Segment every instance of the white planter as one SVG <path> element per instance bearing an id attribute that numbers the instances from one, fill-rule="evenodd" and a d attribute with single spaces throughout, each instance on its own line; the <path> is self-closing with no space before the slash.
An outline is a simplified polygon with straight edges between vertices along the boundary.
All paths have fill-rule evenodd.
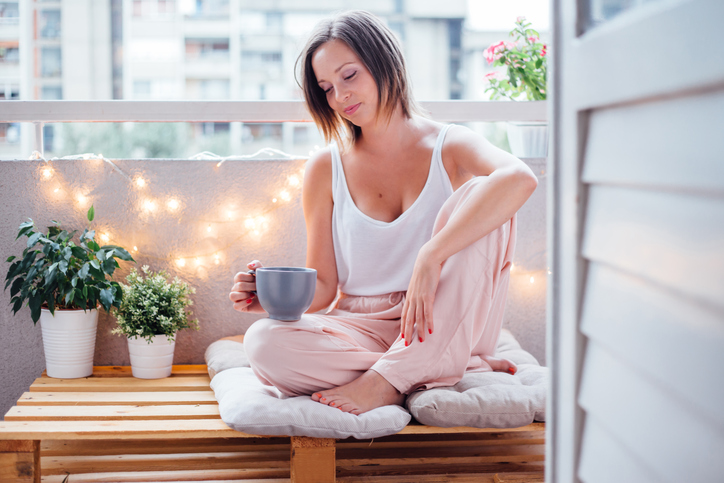
<path id="1" fill-rule="evenodd" d="M 87 377 L 92 375 L 98 316 L 98 310 L 62 310 L 56 309 L 54 315 L 47 309 L 41 309 L 40 319 L 46 363 L 46 370 L 49 377 L 66 379 Z"/>
<path id="2" fill-rule="evenodd" d="M 170 376 L 172 369 L 175 345 L 175 341 L 169 341 L 166 335 L 155 335 L 150 343 L 144 338 L 135 337 L 133 338 L 128 337 L 128 345 L 133 377 L 147 379 L 156 379 Z"/>
<path id="3" fill-rule="evenodd" d="M 543 122 L 508 122 L 507 127 L 508 139 L 512 154 L 517 157 L 522 158 L 546 158 L 548 149 L 548 130 L 547 123 Z"/>

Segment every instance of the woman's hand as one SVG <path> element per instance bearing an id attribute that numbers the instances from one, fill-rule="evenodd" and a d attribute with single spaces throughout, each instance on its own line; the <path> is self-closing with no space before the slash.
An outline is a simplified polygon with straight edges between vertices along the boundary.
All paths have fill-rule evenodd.
<path id="1" fill-rule="evenodd" d="M 442 264 L 434 260 L 424 245 L 418 254 L 402 311 L 401 322 L 401 331 L 407 347 L 412 341 L 413 332 L 416 326 L 419 339 L 422 343 L 428 334 L 432 334 L 434 329 L 433 316 L 433 304 L 441 272 Z"/>
<path id="2" fill-rule="evenodd" d="M 229 297 L 233 304 L 234 309 L 242 312 L 263 313 L 264 311 L 261 307 L 255 294 L 253 293 L 256 289 L 255 276 L 246 272 L 238 272 L 234 278 L 234 284 L 231 289 Z M 255 260 L 246 265 L 250 270 L 254 270 L 263 266 L 260 261 Z"/>

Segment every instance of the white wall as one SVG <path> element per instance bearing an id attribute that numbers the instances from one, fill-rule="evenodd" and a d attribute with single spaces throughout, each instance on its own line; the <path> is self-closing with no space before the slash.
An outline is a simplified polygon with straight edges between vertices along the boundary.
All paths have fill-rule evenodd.
<path id="1" fill-rule="evenodd" d="M 42 228 L 55 218 L 69 228 L 82 230 L 87 224 L 85 215 L 90 202 L 94 203 L 96 216 L 93 224 L 98 234 L 107 233 L 111 243 L 131 249 L 136 245 L 139 251 L 133 254 L 139 265 L 146 264 L 178 276 L 197 288 L 193 310 L 200 321 L 201 331 L 182 331 L 177 338 L 175 363 L 204 363 L 203 354 L 208 345 L 221 337 L 243 333 L 258 316 L 241 314 L 232 309 L 228 296 L 234 274 L 244 269 L 248 261 L 259 259 L 268 265 L 304 265 L 306 234 L 299 199 L 299 188 L 289 184 L 290 176 L 300 176 L 304 161 L 227 161 L 219 167 L 211 161 L 161 160 L 131 160 L 113 161 L 116 166 L 96 160 L 51 161 L 52 177 L 44 178 L 42 170 L 47 166 L 41 161 L 0 161 L 0 256 L 2 260 L 22 252 L 25 239 L 14 241 L 18 225 L 30 217 Z M 538 255 L 545 243 L 545 177 L 542 177 L 537 191 L 519 214 L 519 276 L 513 273 L 506 322 L 524 346 L 544 363 L 545 283 L 530 285 L 527 270 L 544 270 L 544 262 Z M 13 317 L 8 291 L 0 293 L 0 407 L 3 415 L 44 368 L 40 327 L 33 327 L 27 307 Z M 110 334 L 113 318 L 101 312 L 94 361 L 95 365 L 129 365 L 126 340 Z M 246 225 L 246 217 L 263 215 L 268 220 L 257 237 Z M 166 203 L 173 197 L 182 204 L 177 211 L 170 211 Z M 537 175 L 543 168 L 544 160 L 529 160 Z M 143 210 L 147 199 L 157 203 L 154 213 Z M 129 273 L 130 265 L 124 261 L 117 280 Z M 139 190 L 133 182 L 139 175 L 148 183 Z M 281 190 L 289 191 L 290 201 L 282 202 Z M 185 267 L 179 267 L 176 261 L 180 256 L 186 259 Z M 83 203 L 77 201 L 80 193 L 89 199 Z M 194 258 L 201 255 L 201 265 L 197 267 Z M 219 254 L 219 265 L 214 263 L 214 254 Z M 1 273 L 5 274 L 9 265 L 4 263 Z"/>

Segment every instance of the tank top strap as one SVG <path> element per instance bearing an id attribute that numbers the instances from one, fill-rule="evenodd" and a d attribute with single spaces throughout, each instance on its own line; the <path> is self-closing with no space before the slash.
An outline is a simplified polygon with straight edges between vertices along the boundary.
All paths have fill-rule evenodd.
<path id="1" fill-rule="evenodd" d="M 430 169 L 437 169 L 437 178 L 440 179 L 443 185 L 446 196 L 450 196 L 454 191 L 449 177 L 442 160 L 442 150 L 445 138 L 448 131 L 455 124 L 446 124 L 441 130 L 436 141 L 433 151 L 432 162 Z"/>
<path id="2" fill-rule="evenodd" d="M 332 141 L 330 144 L 330 149 L 332 161 L 332 177 L 333 199 L 335 204 L 340 202 L 340 196 L 344 196 L 344 186 L 346 182 L 344 175 L 339 148 L 336 142 Z"/>

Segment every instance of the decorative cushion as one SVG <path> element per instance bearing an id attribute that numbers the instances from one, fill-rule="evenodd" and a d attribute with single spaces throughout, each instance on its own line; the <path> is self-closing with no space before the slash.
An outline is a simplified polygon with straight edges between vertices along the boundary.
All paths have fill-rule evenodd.
<path id="1" fill-rule="evenodd" d="M 523 350 L 510 332 L 503 329 L 496 350 L 496 357 L 506 358 L 516 363 L 518 370 L 515 376 L 500 372 L 492 372 L 466 373 L 460 382 L 450 387 L 439 387 L 413 393 L 407 398 L 406 405 L 414 417 L 423 424 L 442 427 L 467 426 L 485 428 L 506 428 L 521 427 L 536 421 L 545 421 L 546 396 L 548 380 L 548 369 L 540 366 L 535 358 L 529 353 Z"/>
<path id="2" fill-rule="evenodd" d="M 219 340 L 208 347 L 205 356 L 213 390 L 218 401 L 222 420 L 235 430 L 253 434 L 320 437 L 341 439 L 352 436 L 359 439 L 368 439 L 397 433 L 411 421 L 411 415 L 400 406 L 387 406 L 356 416 L 316 402 L 305 396 L 286 398 L 275 388 L 263 385 L 252 372 L 243 349 L 243 335 Z M 519 366 L 516 376 L 499 372 L 468 373 L 454 386 L 415 392 L 407 398 L 407 406 L 414 417 L 423 424 L 445 427 L 462 426 L 506 428 L 524 426 L 536 420 L 544 421 L 547 377 L 547 368 L 541 367 L 533 356 L 522 349 L 509 331 L 503 329 L 496 351 L 496 356 L 510 359 Z"/>
<path id="3" fill-rule="evenodd" d="M 301 436 L 343 439 L 351 436 L 360 439 L 374 438 L 396 433 L 402 430 L 411 420 L 411 415 L 400 406 L 384 406 L 358 416 L 315 402 L 308 396 L 285 398 L 276 388 L 263 385 L 247 366 L 225 370 L 214 377 L 211 384 L 219 404 L 220 414 L 223 421 L 233 429 L 251 434 Z"/>

